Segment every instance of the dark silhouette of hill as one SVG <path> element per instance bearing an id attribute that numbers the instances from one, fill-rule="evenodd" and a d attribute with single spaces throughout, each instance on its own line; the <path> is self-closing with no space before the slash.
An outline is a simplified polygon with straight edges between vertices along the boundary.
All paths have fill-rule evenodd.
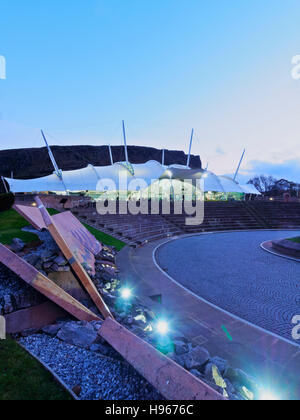
<path id="1" fill-rule="evenodd" d="M 53 173 L 53 168 L 46 148 L 30 148 L 24 149 L 6 150 L 0 151 L 0 176 L 10 177 L 12 171 L 15 179 L 25 179 L 43 177 Z M 110 164 L 109 150 L 107 146 L 52 146 L 51 148 L 54 156 L 60 169 L 67 171 L 84 168 L 89 164 L 96 166 L 106 166 Z M 162 150 L 148 147 L 130 146 L 128 148 L 129 161 L 134 164 L 144 163 L 150 160 L 162 161 Z M 183 151 L 165 150 L 165 165 L 178 164 L 187 165 L 187 156 Z M 123 146 L 112 146 L 113 157 L 115 162 L 125 161 L 125 155 Z M 191 156 L 191 168 L 196 169 L 201 168 L 201 163 L 200 156 Z"/>

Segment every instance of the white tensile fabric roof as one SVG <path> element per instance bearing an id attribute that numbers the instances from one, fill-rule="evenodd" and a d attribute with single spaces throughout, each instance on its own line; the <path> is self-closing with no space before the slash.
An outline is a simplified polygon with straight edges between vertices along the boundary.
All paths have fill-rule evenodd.
<path id="1" fill-rule="evenodd" d="M 83 169 L 61 172 L 61 178 L 55 174 L 40 178 L 25 180 L 10 179 L 5 178 L 9 185 L 12 192 L 19 193 L 44 192 L 51 191 L 56 192 L 75 191 L 99 191 L 103 190 L 116 191 L 130 190 L 129 183 L 138 179 L 142 179 L 145 187 L 146 188 L 160 179 L 177 179 L 181 180 L 188 179 L 202 179 L 205 192 L 235 193 L 260 194 L 258 190 L 251 184 L 241 185 L 229 177 L 223 176 L 218 176 L 209 171 L 199 170 L 193 170 L 181 165 L 172 165 L 168 167 L 156 161 L 149 161 L 143 164 L 138 164 L 116 163 L 114 165 L 102 167 L 96 167 L 89 165 Z M 136 186 L 134 186 L 134 191 L 136 191 Z"/>
<path id="2" fill-rule="evenodd" d="M 128 188 L 128 184 L 135 179 L 143 179 L 148 186 L 157 179 L 159 179 L 165 171 L 166 167 L 155 161 L 150 161 L 144 164 L 137 164 L 115 163 L 114 165 L 102 167 L 96 167 L 89 165 L 83 169 L 62 172 L 62 180 L 55 174 L 50 175 L 45 177 L 27 180 L 6 179 L 10 186 L 11 191 L 20 193 L 29 192 L 40 192 L 53 191 L 57 192 L 72 191 L 97 191 L 99 187 L 98 183 L 107 184 L 108 190 L 112 190 L 104 180 L 108 180 L 116 186 L 116 190 L 124 190 Z"/>
<path id="3" fill-rule="evenodd" d="M 242 193 L 260 195 L 260 192 L 252 184 L 242 185 L 227 176 L 218 176 L 211 171 L 197 170 L 191 170 L 179 165 L 171 165 L 163 175 L 163 179 L 178 179 L 182 180 L 189 179 L 201 179 L 202 183 L 201 188 L 204 188 L 204 192 L 209 192 L 232 193 Z"/>

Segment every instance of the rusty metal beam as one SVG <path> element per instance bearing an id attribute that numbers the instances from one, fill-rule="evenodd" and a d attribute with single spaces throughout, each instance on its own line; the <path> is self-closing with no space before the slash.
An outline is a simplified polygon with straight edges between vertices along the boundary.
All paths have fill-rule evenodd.
<path id="1" fill-rule="evenodd" d="M 168 400 L 226 400 L 222 396 L 203 382 L 194 376 L 150 345 L 134 335 L 132 333 L 112 319 L 108 318 L 103 324 L 98 334 L 103 338 L 118 352 L 146 379 Z"/>
<path id="2" fill-rule="evenodd" d="M 0 244 L 0 262 L 2 263 L 27 283 L 59 306 L 64 309 L 76 318 L 80 320 L 88 321 L 99 320 L 99 317 L 92 312 L 49 279 L 21 258 L 15 254 L 2 244 Z"/>
<path id="3" fill-rule="evenodd" d="M 85 270 L 80 263 L 77 258 L 68 245 L 57 227 L 54 221 L 49 214 L 39 197 L 35 197 L 35 200 L 41 213 L 44 222 L 48 230 L 68 261 L 84 287 L 99 310 L 102 314 L 105 319 L 109 317 L 113 318 L 113 317 L 108 307 L 105 303 L 91 279 Z"/>

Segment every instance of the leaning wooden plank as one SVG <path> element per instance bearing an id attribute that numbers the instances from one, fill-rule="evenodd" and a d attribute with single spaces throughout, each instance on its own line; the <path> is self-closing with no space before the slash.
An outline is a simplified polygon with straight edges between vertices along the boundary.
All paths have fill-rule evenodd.
<path id="1" fill-rule="evenodd" d="M 132 333 L 112 319 L 107 319 L 103 324 L 98 334 L 104 339 L 118 352 L 146 379 L 168 400 L 226 400 L 221 395 L 204 383 L 150 345 L 134 335 Z"/>
<path id="2" fill-rule="evenodd" d="M 112 314 L 100 295 L 97 289 L 89 276 L 78 260 L 76 256 L 72 251 L 64 239 L 64 238 L 46 209 L 39 197 L 36 197 L 35 200 L 42 215 L 45 224 L 48 230 L 68 261 L 84 287 L 99 310 L 102 314 L 105 319 L 109 317 L 113 318 Z"/>
<path id="3" fill-rule="evenodd" d="M 79 320 L 87 321 L 100 320 L 97 316 L 71 296 L 28 263 L 1 244 L 0 245 L 0 262 L 2 263 L 27 283 L 62 308 Z"/>
<path id="4" fill-rule="evenodd" d="M 78 261 L 86 267 L 86 269 L 94 275 L 95 273 L 95 255 L 98 255 L 102 251 L 102 246 L 98 240 L 89 232 L 71 212 L 64 212 L 55 215 L 51 218 L 71 250 L 75 254 Z M 23 217 L 35 228 L 40 231 L 47 228 L 40 211 L 37 207 L 17 205 L 14 205 L 14 209 Z"/>

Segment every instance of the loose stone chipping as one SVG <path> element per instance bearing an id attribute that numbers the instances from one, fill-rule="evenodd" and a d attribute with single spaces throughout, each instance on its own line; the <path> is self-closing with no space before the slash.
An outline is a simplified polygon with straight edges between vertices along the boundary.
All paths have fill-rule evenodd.
<path id="1" fill-rule="evenodd" d="M 79 397 L 82 400 L 161 400 L 164 398 L 157 391 L 130 366 L 122 361 L 110 359 L 97 354 L 92 351 L 70 345 L 59 340 L 43 334 L 39 334 L 20 339 L 21 344 L 23 345 L 52 369 L 68 386 L 71 390 L 75 387 L 80 390 Z"/>

